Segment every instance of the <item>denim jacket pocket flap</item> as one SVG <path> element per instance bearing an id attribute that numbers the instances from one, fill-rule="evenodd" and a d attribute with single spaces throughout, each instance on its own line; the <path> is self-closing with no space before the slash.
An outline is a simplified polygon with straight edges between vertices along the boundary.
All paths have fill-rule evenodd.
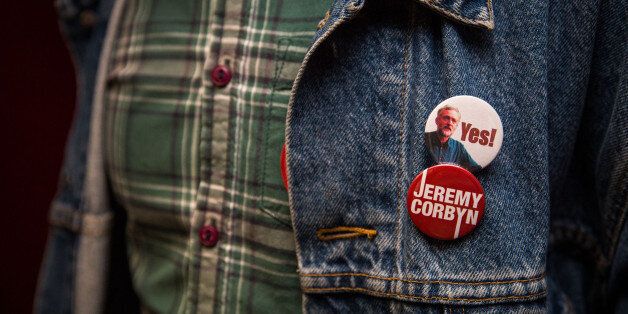
<path id="1" fill-rule="evenodd" d="M 490 30 L 494 29 L 494 20 L 492 2 L 491 0 L 419 0 L 415 0 L 442 15 L 452 20 L 463 24 L 482 28 Z"/>

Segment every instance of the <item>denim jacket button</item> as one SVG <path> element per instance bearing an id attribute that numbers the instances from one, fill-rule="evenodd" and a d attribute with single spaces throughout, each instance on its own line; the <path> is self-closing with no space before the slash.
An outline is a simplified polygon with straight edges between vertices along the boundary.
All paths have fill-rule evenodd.
<path id="1" fill-rule="evenodd" d="M 464 236 L 474 230 L 483 218 L 485 205 L 485 196 L 482 186 L 473 174 L 461 167 L 453 165 L 437 165 L 424 170 L 416 176 L 410 186 L 407 197 L 407 209 L 411 219 L 419 230 L 430 237 L 442 240 L 453 240 Z"/>
<path id="2" fill-rule="evenodd" d="M 280 165 L 282 180 L 284 184 L 285 189 L 288 190 L 287 168 L 286 157 L 286 145 L 284 144 L 282 148 L 281 154 L 280 157 Z"/>
<path id="3" fill-rule="evenodd" d="M 460 166 L 471 172 L 475 172 L 487 166 L 497 155 L 501 147 L 503 139 L 503 130 L 501 120 L 499 116 L 492 106 L 480 98 L 462 95 L 448 98 L 435 107 L 427 119 L 425 127 L 425 143 L 434 160 L 438 163 L 452 163 Z"/>
<path id="4" fill-rule="evenodd" d="M 213 247 L 217 244 L 219 236 L 218 230 L 215 227 L 211 226 L 203 226 L 199 231 L 199 238 L 202 245 L 206 247 Z"/>
<path id="5" fill-rule="evenodd" d="M 230 72 L 229 68 L 223 65 L 216 65 L 218 66 L 214 67 L 211 73 L 211 80 L 214 86 L 219 87 L 223 87 L 227 85 L 230 81 L 232 77 L 231 70 Z"/>

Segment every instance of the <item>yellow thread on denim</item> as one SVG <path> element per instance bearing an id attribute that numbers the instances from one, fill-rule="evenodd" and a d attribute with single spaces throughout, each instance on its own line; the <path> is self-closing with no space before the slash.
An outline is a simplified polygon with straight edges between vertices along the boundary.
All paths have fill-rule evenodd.
<path id="1" fill-rule="evenodd" d="M 370 229 L 358 227 L 339 226 L 332 228 L 324 228 L 317 230 L 317 237 L 322 241 L 326 241 L 340 239 L 345 239 L 358 237 L 363 236 L 367 236 L 368 239 L 373 239 L 377 235 L 377 231 L 374 229 Z"/>
<path id="2" fill-rule="evenodd" d="M 341 292 L 356 292 L 383 297 L 393 297 L 414 299 L 423 301 L 438 300 L 452 301 L 471 302 L 493 301 L 495 302 L 513 300 L 521 300 L 532 299 L 544 296 L 548 292 L 544 291 L 537 293 L 522 295 L 509 295 L 497 297 L 481 297 L 477 298 L 459 297 L 433 296 L 421 296 L 398 293 L 390 293 L 379 291 L 356 287 L 333 287 L 329 288 L 304 288 L 303 291 L 307 293 Z"/>
<path id="3" fill-rule="evenodd" d="M 499 281 L 488 281 L 470 282 L 466 281 L 462 282 L 438 280 L 431 280 L 425 279 L 421 280 L 417 279 L 404 279 L 397 277 L 386 277 L 360 273 L 328 273 L 326 274 L 300 274 L 304 277 L 347 277 L 351 276 L 390 281 L 398 281 L 419 284 L 439 284 L 462 285 L 478 285 L 501 284 L 523 283 L 537 281 L 541 280 L 545 277 L 545 273 L 543 273 L 534 277 L 525 279 L 518 279 Z"/>
<path id="4" fill-rule="evenodd" d="M 327 22 L 330 16 L 330 11 L 328 10 L 325 14 L 324 18 L 320 21 L 319 22 L 317 26 L 317 29 L 321 29 Z"/>

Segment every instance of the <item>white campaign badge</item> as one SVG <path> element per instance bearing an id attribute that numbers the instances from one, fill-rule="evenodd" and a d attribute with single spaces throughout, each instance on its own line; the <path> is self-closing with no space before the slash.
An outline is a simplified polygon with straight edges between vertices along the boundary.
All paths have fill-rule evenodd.
<path id="1" fill-rule="evenodd" d="M 461 95 L 449 98 L 436 106 L 427 119 L 425 129 L 425 142 L 431 155 L 438 164 L 447 163 L 458 165 L 472 172 L 476 171 L 485 167 L 496 157 L 502 145 L 503 137 L 503 128 L 499 116 L 492 106 L 483 100 L 472 96 Z"/>

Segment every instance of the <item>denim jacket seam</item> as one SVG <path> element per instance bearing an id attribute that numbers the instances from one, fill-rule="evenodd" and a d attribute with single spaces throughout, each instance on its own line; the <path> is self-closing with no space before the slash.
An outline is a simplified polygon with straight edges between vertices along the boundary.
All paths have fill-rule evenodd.
<path id="1" fill-rule="evenodd" d="M 617 215 L 619 221 L 615 225 L 614 231 L 610 240 L 611 240 L 610 247 L 609 246 L 610 251 L 608 253 L 608 260 L 613 259 L 616 251 L 619 244 L 619 240 L 623 229 L 625 228 L 626 222 L 626 218 L 627 210 L 628 206 L 624 206 L 620 211 L 622 212 Z M 618 202 L 620 205 L 621 203 L 625 204 L 628 197 L 625 194 L 622 202 Z"/>
<path id="2" fill-rule="evenodd" d="M 308 292 L 314 293 L 319 292 L 355 292 L 370 293 L 377 296 L 388 297 L 398 297 L 407 298 L 424 301 L 436 300 L 441 301 L 451 301 L 474 302 L 482 302 L 491 301 L 495 302 L 511 300 L 533 299 L 537 297 L 542 297 L 547 294 L 546 290 L 536 293 L 521 295 L 509 295 L 497 297 L 466 298 L 437 296 L 422 296 L 398 293 L 390 293 L 374 290 L 356 287 L 335 287 L 331 288 L 304 288 L 303 291 L 307 293 Z"/>
<path id="3" fill-rule="evenodd" d="M 289 185 L 290 179 L 290 166 L 289 159 L 290 157 L 289 140 L 291 136 L 289 128 L 292 108 L 297 89 L 304 71 L 304 69 L 313 53 L 313 51 L 325 41 L 333 32 L 336 28 L 352 19 L 354 15 L 350 14 L 345 16 L 341 14 L 337 19 L 330 23 L 325 24 L 327 28 L 325 30 L 325 26 L 319 30 L 320 34 L 316 36 L 307 51 L 303 59 L 302 63 L 292 84 L 286 117 L 285 141 L 286 151 L 286 174 Z M 295 246 L 295 252 L 297 256 L 297 260 L 298 268 L 300 269 L 302 265 L 301 256 L 301 249 L 298 237 L 296 232 L 294 232 Z M 288 196 L 290 207 L 291 224 L 296 227 L 296 220 L 294 207 L 292 199 L 293 195 L 290 189 L 288 189 Z"/>
<path id="4" fill-rule="evenodd" d="M 492 0 L 486 0 L 486 5 L 488 13 L 488 19 L 483 19 L 477 18 L 473 19 L 465 17 L 458 13 L 455 13 L 448 9 L 437 5 L 438 4 L 433 4 L 429 1 L 421 0 L 415 0 L 419 3 L 429 7 L 446 17 L 454 19 L 466 25 L 478 27 L 480 26 L 484 27 L 489 30 L 494 30 L 494 19 L 492 5 Z"/>
<path id="5" fill-rule="evenodd" d="M 397 189 L 401 195 L 399 199 L 403 200 L 404 182 L 404 177 L 406 158 L 403 148 L 407 140 L 406 136 L 407 114 L 406 110 L 410 105 L 409 85 L 410 61 L 410 53 L 412 42 L 412 35 L 416 17 L 416 13 L 409 4 L 409 12 L 410 18 L 408 30 L 404 33 L 403 70 L 403 78 L 401 90 L 402 101 L 399 110 L 399 119 L 400 123 L 399 130 L 399 136 L 397 152 L 398 160 L 400 160 L 399 166 L 396 170 Z M 396 262 L 394 266 L 397 274 L 401 274 L 402 269 L 400 256 L 401 252 L 402 230 L 404 205 L 402 201 L 397 204 L 396 209 L 395 246 L 395 256 Z"/>
<path id="6" fill-rule="evenodd" d="M 330 273 L 326 274 L 300 274 L 304 277 L 363 277 L 380 280 L 391 281 L 395 281 L 418 284 L 437 284 L 460 285 L 476 286 L 479 285 L 502 284 L 523 283 L 538 281 L 544 279 L 546 275 L 545 273 L 532 277 L 524 279 L 519 279 L 496 281 L 478 281 L 474 282 L 458 281 L 453 281 L 418 279 L 405 279 L 397 277 L 388 277 L 372 275 L 364 273 Z"/>
<path id="7" fill-rule="evenodd" d="M 573 244 L 591 256 L 599 270 L 606 268 L 609 264 L 609 259 L 603 249 L 598 238 L 588 232 L 569 223 L 565 224 L 565 223 L 554 222 L 552 225 L 550 237 L 550 244 L 553 246 L 564 244 Z M 590 243 L 590 245 L 585 245 L 586 243 Z"/>
<path id="8" fill-rule="evenodd" d="M 606 256 L 609 261 L 613 260 L 619 244 L 622 231 L 625 227 L 628 208 L 626 205 L 628 200 L 628 194 L 623 191 L 616 194 L 622 200 L 617 200 L 611 204 L 609 212 L 612 213 L 615 208 L 617 208 L 617 214 L 615 215 L 610 214 L 604 215 L 608 218 L 609 216 L 613 217 L 616 222 L 613 224 L 613 231 L 607 234 L 609 242 L 608 251 L 606 252 Z M 628 174 L 624 173 L 622 178 L 618 179 L 619 189 L 628 181 Z M 606 142 L 609 136 L 608 131 L 603 141 Z M 617 108 L 614 108 L 612 116 L 618 111 Z M 596 167 L 599 168 L 599 161 Z M 613 116 L 611 118 L 611 123 L 613 120 Z"/>

